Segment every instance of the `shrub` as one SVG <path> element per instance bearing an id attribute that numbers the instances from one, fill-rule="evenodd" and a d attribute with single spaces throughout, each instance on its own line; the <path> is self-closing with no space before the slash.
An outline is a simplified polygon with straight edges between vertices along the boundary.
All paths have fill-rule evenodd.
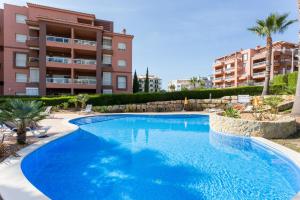
<path id="1" fill-rule="evenodd" d="M 232 107 L 227 108 L 224 112 L 223 115 L 224 116 L 234 118 L 240 118 L 240 112 Z"/>
<path id="2" fill-rule="evenodd" d="M 275 96 L 270 96 L 272 97 L 265 98 L 263 102 L 265 105 L 270 106 L 271 110 L 272 115 L 273 114 L 277 114 L 278 112 L 278 108 L 279 104 L 283 102 L 283 99 L 281 97 Z"/>
<path id="3" fill-rule="evenodd" d="M 86 106 L 87 101 L 88 103 L 89 98 L 90 98 L 88 94 L 80 94 L 76 96 L 77 103 L 78 101 L 81 105 L 81 107 L 83 110 Z"/>
<path id="4" fill-rule="evenodd" d="M 67 102 L 63 102 L 61 105 L 61 107 L 65 110 L 67 110 L 69 107 L 69 103 Z"/>
<path id="5" fill-rule="evenodd" d="M 270 89 L 270 93 L 276 95 L 290 94 L 289 93 L 289 91 L 286 84 L 278 84 L 276 85 L 271 85 Z"/>
<path id="6" fill-rule="evenodd" d="M 298 75 L 298 72 L 294 72 L 289 74 L 288 75 L 288 87 L 291 88 L 296 88 Z"/>
<path id="7" fill-rule="evenodd" d="M 277 85 L 286 84 L 287 86 L 288 82 L 288 75 L 278 75 L 274 76 L 274 77 L 272 81 L 272 84 Z"/>

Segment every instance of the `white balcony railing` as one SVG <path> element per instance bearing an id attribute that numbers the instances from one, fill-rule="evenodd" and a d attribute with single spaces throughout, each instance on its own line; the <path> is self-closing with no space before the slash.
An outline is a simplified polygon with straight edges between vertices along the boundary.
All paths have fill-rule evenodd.
<path id="1" fill-rule="evenodd" d="M 50 36 L 46 36 L 47 41 L 55 42 L 62 43 L 69 43 L 71 39 L 69 38 L 62 37 Z"/>
<path id="2" fill-rule="evenodd" d="M 215 74 L 218 74 L 223 72 L 223 69 L 218 69 L 220 70 L 215 70 Z"/>
<path id="3" fill-rule="evenodd" d="M 228 76 L 224 79 L 226 80 L 230 80 L 234 78 L 234 76 Z"/>
<path id="4" fill-rule="evenodd" d="M 67 84 L 72 83 L 72 80 L 69 78 L 46 78 L 46 82 L 49 83 L 54 83 L 63 84 Z"/>
<path id="5" fill-rule="evenodd" d="M 112 46 L 110 45 L 102 44 L 102 49 L 111 50 L 112 50 Z"/>
<path id="6" fill-rule="evenodd" d="M 73 63 L 75 64 L 88 65 L 96 65 L 96 60 L 86 59 L 73 59 Z"/>
<path id="7" fill-rule="evenodd" d="M 223 80 L 223 77 L 218 77 L 220 78 L 214 78 L 215 81 L 218 81 Z"/>
<path id="8" fill-rule="evenodd" d="M 226 68 L 225 71 L 228 72 L 233 71 L 235 69 L 232 67 L 230 68 Z"/>
<path id="9" fill-rule="evenodd" d="M 264 77 L 265 76 L 265 72 L 260 72 L 256 73 L 253 73 L 253 76 L 254 78 L 259 77 Z"/>
<path id="10" fill-rule="evenodd" d="M 96 78 L 94 79 L 74 79 L 73 82 L 77 84 L 92 85 L 96 85 Z"/>
<path id="11" fill-rule="evenodd" d="M 71 58 L 63 57 L 53 57 L 47 56 L 46 58 L 47 62 L 53 62 L 66 64 L 70 64 L 72 63 L 72 59 Z"/>
<path id="12" fill-rule="evenodd" d="M 263 62 L 253 63 L 253 67 L 262 65 L 266 64 L 266 61 L 261 61 Z"/>
<path id="13" fill-rule="evenodd" d="M 96 41 L 84 40 L 78 39 L 74 39 L 74 43 L 76 44 L 83 45 L 92 46 L 96 46 Z"/>

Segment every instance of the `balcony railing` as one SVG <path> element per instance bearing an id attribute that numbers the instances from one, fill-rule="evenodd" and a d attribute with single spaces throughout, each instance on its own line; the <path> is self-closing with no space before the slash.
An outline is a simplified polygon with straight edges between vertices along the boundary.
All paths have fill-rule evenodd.
<path id="1" fill-rule="evenodd" d="M 232 67 L 230 68 L 226 68 L 225 71 L 228 72 L 233 71 L 235 69 Z"/>
<path id="2" fill-rule="evenodd" d="M 223 71 L 223 69 L 218 69 L 220 70 L 215 70 L 215 74 L 222 73 Z"/>
<path id="3" fill-rule="evenodd" d="M 261 61 L 263 62 L 253 63 L 253 67 L 258 66 L 265 64 L 266 64 L 266 61 Z"/>
<path id="4" fill-rule="evenodd" d="M 226 80 L 230 80 L 234 78 L 234 76 L 228 76 L 224 79 Z"/>
<path id="5" fill-rule="evenodd" d="M 75 64 L 88 65 L 96 65 L 96 60 L 86 59 L 73 59 L 73 63 Z"/>
<path id="6" fill-rule="evenodd" d="M 260 72 L 256 73 L 253 73 L 253 77 L 255 78 L 256 77 L 264 77 L 265 76 L 265 72 Z"/>
<path id="7" fill-rule="evenodd" d="M 71 58 L 63 57 L 53 57 L 47 56 L 46 58 L 47 62 L 53 62 L 66 64 L 70 64 L 72 63 L 72 59 Z"/>
<path id="8" fill-rule="evenodd" d="M 39 60 L 39 58 L 37 57 L 28 57 L 28 62 L 38 62 Z"/>
<path id="9" fill-rule="evenodd" d="M 71 39 L 69 38 L 62 37 L 50 36 L 46 36 L 46 40 L 48 41 L 62 43 L 69 43 Z"/>
<path id="10" fill-rule="evenodd" d="M 221 78 L 215 78 L 214 80 L 216 81 L 223 80 L 223 77 L 219 77 Z"/>
<path id="11" fill-rule="evenodd" d="M 29 36 L 27 36 L 27 40 L 36 41 L 40 40 L 39 39 L 39 37 Z"/>
<path id="12" fill-rule="evenodd" d="M 46 78 L 46 82 L 49 83 L 54 83 L 63 84 L 67 84 L 72 83 L 72 80 L 69 78 Z"/>
<path id="13" fill-rule="evenodd" d="M 95 85 L 97 81 L 96 82 L 96 78 L 94 79 L 74 79 L 73 82 L 77 84 L 91 85 Z"/>
<path id="14" fill-rule="evenodd" d="M 254 82 L 254 84 L 253 82 L 254 86 L 263 86 L 264 84 L 264 82 Z"/>
<path id="15" fill-rule="evenodd" d="M 102 49 L 111 50 L 112 50 L 112 46 L 110 45 L 102 44 Z"/>
<path id="16" fill-rule="evenodd" d="M 78 39 L 74 39 L 74 43 L 77 44 L 81 45 L 96 46 L 96 41 L 84 40 Z"/>

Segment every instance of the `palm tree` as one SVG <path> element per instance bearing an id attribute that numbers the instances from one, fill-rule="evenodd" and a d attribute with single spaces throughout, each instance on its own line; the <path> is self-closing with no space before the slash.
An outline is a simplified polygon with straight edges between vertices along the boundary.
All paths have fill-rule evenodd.
<path id="1" fill-rule="evenodd" d="M 37 122 L 45 118 L 47 116 L 42 112 L 43 110 L 43 103 L 38 101 L 25 101 L 18 99 L 9 99 L 5 104 L 0 110 L 0 121 L 13 123 L 16 128 L 17 134 L 17 143 L 21 144 L 25 144 L 26 142 L 26 137 L 27 127 L 31 126 L 32 124 Z"/>
<path id="2" fill-rule="evenodd" d="M 81 104 L 81 108 L 84 109 L 86 107 L 86 103 L 87 103 L 89 99 L 89 95 L 85 94 L 80 94 L 76 96 L 77 101 Z"/>
<path id="3" fill-rule="evenodd" d="M 266 70 L 264 86 L 263 91 L 261 96 L 266 95 L 270 92 L 269 91 L 270 73 L 271 69 L 272 47 L 272 35 L 278 33 L 284 33 L 287 28 L 292 24 L 298 20 L 287 20 L 288 16 L 288 14 L 283 14 L 281 15 L 276 13 L 272 13 L 264 20 L 258 20 L 256 21 L 256 25 L 248 29 L 249 31 L 253 32 L 259 36 L 266 38 L 267 55 L 266 56 Z"/>
<path id="4" fill-rule="evenodd" d="M 198 84 L 198 78 L 197 77 L 193 77 L 190 79 L 190 83 L 193 85 L 193 89 L 197 88 L 196 87 L 197 82 Z"/>
<path id="5" fill-rule="evenodd" d="M 297 85 L 296 89 L 294 105 L 293 104 L 292 113 L 293 115 L 300 116 L 300 59 L 298 59 L 298 74 Z M 298 0 L 298 15 L 300 19 L 300 0 Z M 298 58 L 300 58 L 300 51 L 298 48 Z M 299 48 L 300 46 L 300 40 L 299 42 Z"/>

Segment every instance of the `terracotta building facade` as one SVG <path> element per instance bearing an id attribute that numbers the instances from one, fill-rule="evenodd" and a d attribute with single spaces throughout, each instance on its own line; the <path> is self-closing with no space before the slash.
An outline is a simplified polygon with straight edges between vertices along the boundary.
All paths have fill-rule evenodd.
<path id="1" fill-rule="evenodd" d="M 215 88 L 219 88 L 234 87 L 252 85 L 263 85 L 265 79 L 266 61 L 266 47 L 257 46 L 256 48 L 252 49 L 241 50 L 225 56 L 216 59 L 213 65 L 213 75 L 214 79 L 213 83 Z M 296 44 L 281 41 L 273 43 L 273 53 L 271 63 L 272 63 L 271 72 L 271 79 L 276 75 L 289 73 L 298 70 L 298 60 L 297 53 L 298 49 Z"/>
<path id="2" fill-rule="evenodd" d="M 34 4 L 27 3 L 27 6 L 17 6 L 8 4 L 4 4 L 4 8 L 0 10 L 0 95 L 38 95 L 42 96 L 47 95 L 72 94 L 85 93 L 132 93 L 132 44 L 133 36 L 126 34 L 126 29 L 119 33 L 115 33 L 113 27 L 113 22 L 105 20 L 96 19 L 95 15 L 50 7 Z"/>

